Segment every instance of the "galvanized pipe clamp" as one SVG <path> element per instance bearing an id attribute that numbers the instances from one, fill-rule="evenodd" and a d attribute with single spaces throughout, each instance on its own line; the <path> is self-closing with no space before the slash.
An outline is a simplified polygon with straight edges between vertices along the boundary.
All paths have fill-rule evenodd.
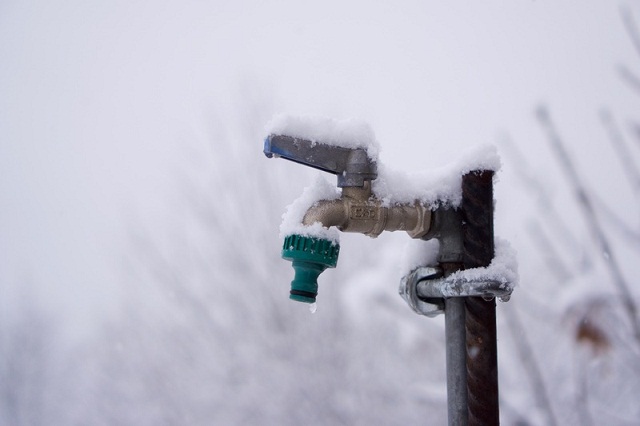
<path id="1" fill-rule="evenodd" d="M 480 279 L 468 278 L 461 274 L 453 274 L 443 278 L 443 270 L 436 266 L 419 267 L 401 279 L 399 290 L 401 296 L 416 313 L 429 317 L 433 317 L 444 313 L 444 299 L 455 297 L 481 297 L 489 300 L 496 298 L 504 302 L 508 301 L 513 290 L 513 285 L 497 279 Z"/>

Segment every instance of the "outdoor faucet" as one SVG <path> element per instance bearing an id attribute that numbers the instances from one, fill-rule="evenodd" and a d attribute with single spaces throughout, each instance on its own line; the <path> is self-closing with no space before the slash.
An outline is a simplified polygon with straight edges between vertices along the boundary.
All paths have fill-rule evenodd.
<path id="1" fill-rule="evenodd" d="M 337 175 L 337 186 L 341 188 L 341 197 L 333 200 L 320 200 L 307 210 L 302 220 L 302 225 L 309 226 L 319 222 L 324 228 L 336 227 L 339 231 L 360 233 L 375 238 L 384 231 L 405 231 L 413 238 L 420 238 L 428 233 L 431 225 L 431 209 L 419 202 L 389 205 L 376 197 L 372 191 L 372 183 L 378 176 L 376 162 L 364 148 L 347 148 L 285 135 L 271 134 L 264 141 L 264 152 L 267 157 L 281 157 L 291 161 Z M 314 303 L 317 295 L 317 277 L 327 268 L 336 267 L 339 250 L 339 245 L 326 239 L 297 235 L 286 235 L 282 251 L 282 257 L 293 262 L 295 277 L 291 285 L 290 299 L 308 303 Z"/>
<path id="2" fill-rule="evenodd" d="M 507 301 L 517 280 L 517 266 L 514 253 L 502 245 L 497 251 L 494 239 L 493 210 L 493 178 L 500 165 L 495 149 L 482 149 L 469 154 L 438 181 L 432 196 L 425 196 L 406 188 L 394 188 L 396 193 L 389 195 L 385 182 L 376 182 L 378 171 L 374 155 L 358 144 L 362 138 L 348 132 L 354 138 L 346 137 L 340 128 L 336 131 L 334 122 L 324 122 L 327 128 L 305 134 L 304 121 L 278 122 L 264 142 L 264 153 L 269 157 L 280 157 L 337 175 L 337 184 L 342 193 L 309 192 L 310 197 L 302 197 L 292 206 L 283 226 L 284 241 L 282 257 L 293 262 L 296 277 L 291 284 L 290 299 L 310 303 L 315 302 L 318 288 L 317 278 L 325 269 L 336 266 L 340 248 L 331 232 L 322 232 L 333 227 L 345 232 L 354 232 L 376 237 L 384 231 L 404 230 L 413 238 L 438 240 L 438 256 L 415 268 L 401 279 L 399 293 L 416 313 L 430 317 L 444 313 L 445 319 L 448 416 L 448 425 L 499 425 L 497 358 L 496 299 Z M 334 137 L 345 145 L 333 144 Z M 294 137 L 289 131 L 307 138 Z"/>

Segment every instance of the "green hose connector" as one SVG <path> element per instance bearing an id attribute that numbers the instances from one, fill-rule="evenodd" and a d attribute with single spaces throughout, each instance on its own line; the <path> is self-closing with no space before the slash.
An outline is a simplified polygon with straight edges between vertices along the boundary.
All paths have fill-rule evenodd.
<path id="1" fill-rule="evenodd" d="M 298 235 L 290 235 L 285 238 L 282 251 L 282 258 L 286 260 L 290 260 L 295 271 L 295 276 L 291 284 L 290 299 L 301 302 L 310 303 L 315 303 L 318 289 L 317 278 L 326 268 L 332 268 L 336 267 L 340 248 L 338 244 L 329 240 Z"/>

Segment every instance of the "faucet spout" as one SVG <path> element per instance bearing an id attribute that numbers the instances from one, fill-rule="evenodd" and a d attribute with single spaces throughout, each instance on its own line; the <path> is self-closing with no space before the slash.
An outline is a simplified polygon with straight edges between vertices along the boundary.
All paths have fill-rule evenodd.
<path id="1" fill-rule="evenodd" d="M 405 231 L 413 238 L 420 238 L 429 232 L 431 225 L 431 210 L 427 207 L 418 202 L 386 206 L 379 199 L 371 195 L 371 181 L 365 181 L 365 185 L 361 188 L 343 188 L 341 197 L 336 200 L 322 200 L 307 210 L 302 222 L 306 227 L 318 222 L 327 229 L 333 226 L 344 232 L 350 232 L 361 233 L 374 238 L 378 236 L 384 231 Z"/>
<path id="2" fill-rule="evenodd" d="M 341 230 L 344 227 L 349 218 L 348 212 L 343 199 L 338 199 L 336 200 L 323 200 L 318 202 L 307 211 L 304 216 L 302 222 L 303 225 L 308 226 L 312 225 L 317 222 L 327 229 L 334 226 Z"/>

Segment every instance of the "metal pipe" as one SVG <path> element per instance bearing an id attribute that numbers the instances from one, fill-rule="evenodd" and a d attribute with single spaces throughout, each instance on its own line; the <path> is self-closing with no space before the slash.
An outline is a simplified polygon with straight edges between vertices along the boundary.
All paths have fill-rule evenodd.
<path id="1" fill-rule="evenodd" d="M 445 319 L 446 353 L 447 394 L 448 406 L 448 426 L 467 426 L 468 422 L 467 368 L 466 349 L 465 314 L 465 302 L 464 298 L 450 298 L 445 300 Z"/>
<path id="2" fill-rule="evenodd" d="M 478 297 L 470 297 L 465 300 L 466 315 L 465 319 L 466 327 L 466 349 L 469 425 L 499 425 L 499 417 L 497 347 L 496 322 L 495 300 L 486 301 Z"/>
<path id="3" fill-rule="evenodd" d="M 481 425 L 490 426 L 499 424 L 497 346 L 495 300 L 486 301 L 478 297 L 468 297 L 465 302 L 466 312 L 465 320 L 466 328 L 467 376 L 469 419 L 469 425 Z M 462 200 L 461 209 L 463 217 L 463 261 L 465 269 L 488 266 L 494 256 L 493 211 L 493 171 L 476 171 L 464 175 L 462 181 Z"/>

